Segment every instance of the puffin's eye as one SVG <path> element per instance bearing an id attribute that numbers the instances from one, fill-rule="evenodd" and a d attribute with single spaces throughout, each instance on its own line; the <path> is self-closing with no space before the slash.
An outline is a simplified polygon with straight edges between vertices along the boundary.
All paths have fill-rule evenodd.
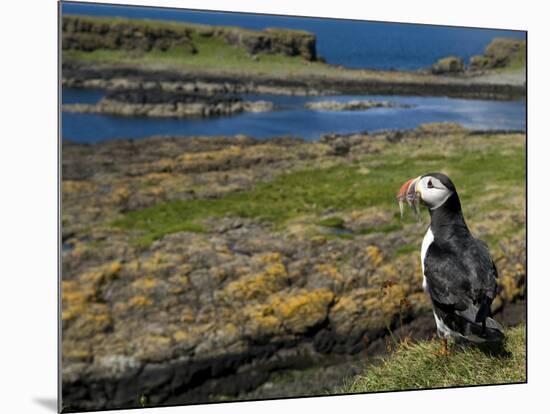
<path id="1" fill-rule="evenodd" d="M 433 184 L 431 180 L 429 180 L 427 184 L 427 188 L 434 188 Z"/>

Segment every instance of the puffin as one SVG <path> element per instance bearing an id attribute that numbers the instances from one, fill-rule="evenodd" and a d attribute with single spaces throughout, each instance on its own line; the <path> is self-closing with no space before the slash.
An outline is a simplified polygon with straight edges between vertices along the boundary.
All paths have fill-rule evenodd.
<path id="1" fill-rule="evenodd" d="M 438 335 L 444 342 L 444 347 L 447 352 L 447 339 L 457 343 L 500 343 L 504 340 L 503 327 L 492 318 L 491 305 L 497 293 L 497 270 L 487 245 L 472 235 L 465 221 L 457 191 L 452 181 L 442 173 L 435 172 L 422 175 L 405 182 L 398 192 L 397 197 L 402 216 L 405 202 L 419 214 L 419 205 L 427 206 L 431 221 L 422 242 L 420 254 L 423 277 L 423 288 L 431 300 Z"/>

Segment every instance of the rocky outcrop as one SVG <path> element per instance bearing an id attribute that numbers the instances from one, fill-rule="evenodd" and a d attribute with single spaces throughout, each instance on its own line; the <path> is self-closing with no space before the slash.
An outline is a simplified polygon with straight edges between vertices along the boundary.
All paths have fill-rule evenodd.
<path id="1" fill-rule="evenodd" d="M 495 38 L 486 48 L 483 55 L 478 55 L 470 57 L 470 70 L 480 70 L 502 68 L 514 66 L 519 68 L 525 66 L 526 54 L 526 41 L 518 39 L 508 38 Z"/>
<path id="2" fill-rule="evenodd" d="M 463 59 L 457 56 L 450 56 L 439 59 L 431 68 L 432 73 L 437 74 L 455 74 L 460 73 L 464 71 L 464 64 Z"/>
<path id="3" fill-rule="evenodd" d="M 265 101 L 244 101 L 240 98 L 228 96 L 209 96 L 168 91 L 159 89 L 149 89 L 145 90 L 124 90 L 112 92 L 95 104 L 66 104 L 61 108 L 66 112 L 95 113 L 124 116 L 141 116 L 175 118 L 190 118 L 234 115 L 243 112 L 267 112 L 275 109 L 273 103 Z"/>
<path id="4" fill-rule="evenodd" d="M 184 25 L 171 24 L 155 25 L 142 21 L 117 18 L 107 18 L 76 16 L 64 16 L 61 23 L 62 27 L 62 50 L 76 50 L 88 52 L 100 49 L 107 50 L 121 50 L 147 52 L 154 50 L 164 51 L 177 47 L 190 53 L 197 52 L 192 40 L 193 31 Z"/>
<path id="5" fill-rule="evenodd" d="M 364 111 L 375 108 L 406 108 L 411 106 L 398 104 L 392 102 L 384 101 L 355 100 L 354 100 L 346 102 L 334 101 L 321 101 L 309 102 L 304 105 L 309 109 L 324 111 Z"/>
<path id="6" fill-rule="evenodd" d="M 236 28 L 229 28 L 225 29 L 216 29 L 228 43 L 235 46 L 244 48 L 250 54 L 254 55 L 262 53 L 281 54 L 287 56 L 299 56 L 309 61 L 313 61 L 317 60 L 316 45 L 316 39 L 314 35 L 308 32 L 296 30 L 268 28 L 261 32 Z"/>
<path id="7" fill-rule="evenodd" d="M 476 82 L 491 80 L 494 83 L 505 83 L 497 76 L 493 77 L 479 76 L 488 73 L 495 73 L 494 69 L 510 68 L 516 71 L 525 70 L 526 62 L 526 40 L 511 38 L 494 38 L 486 48 L 483 55 L 475 55 L 470 58 L 468 66 L 465 65 L 461 57 L 451 56 L 440 59 L 431 67 L 431 73 L 438 75 L 461 75 L 461 77 L 474 79 L 479 78 Z"/>
<path id="8" fill-rule="evenodd" d="M 116 18 L 81 16 L 73 16 L 69 15 L 62 18 L 62 50 L 74 50 L 88 52 L 96 50 L 123 50 L 143 53 L 155 50 L 160 51 L 166 51 L 177 48 L 180 53 L 196 54 L 201 52 L 199 42 L 193 41 L 197 36 L 205 39 L 216 38 L 225 42 L 229 45 L 241 48 L 254 55 L 263 53 L 274 54 L 281 54 L 287 56 L 299 56 L 309 61 L 316 61 L 316 39 L 313 34 L 303 31 L 284 29 L 267 29 L 263 31 L 256 31 L 233 27 L 223 27 L 159 21 L 147 21 Z"/>

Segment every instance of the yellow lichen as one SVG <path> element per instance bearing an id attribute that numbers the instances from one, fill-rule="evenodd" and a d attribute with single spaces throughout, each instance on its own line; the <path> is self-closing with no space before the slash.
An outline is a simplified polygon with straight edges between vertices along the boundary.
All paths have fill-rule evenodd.
<path id="1" fill-rule="evenodd" d="M 70 321 L 75 319 L 84 313 L 91 302 L 95 300 L 97 293 L 96 289 L 91 285 L 82 284 L 79 280 L 64 280 L 61 285 L 62 293 L 61 291 L 62 307 L 62 321 Z"/>
<path id="2" fill-rule="evenodd" d="M 373 245 L 369 245 L 366 249 L 366 254 L 369 259 L 374 266 L 379 266 L 383 261 L 383 256 L 382 252 L 377 246 Z"/>
<path id="3" fill-rule="evenodd" d="M 144 296 L 140 295 L 136 295 L 138 296 L 133 296 L 128 302 L 128 304 L 132 307 L 137 308 L 141 308 L 149 306 L 152 304 L 152 301 L 148 298 Z"/>
<path id="4" fill-rule="evenodd" d="M 63 180 L 62 185 L 62 190 L 63 194 L 67 194 L 85 192 L 90 192 L 94 191 L 94 185 L 87 181 Z"/>
<path id="5" fill-rule="evenodd" d="M 97 286 L 117 276 L 122 269 L 122 264 L 118 261 L 114 261 L 98 267 L 83 273 L 79 277 L 80 280 L 85 283 L 89 283 Z"/>
<path id="6" fill-rule="evenodd" d="M 241 300 L 250 300 L 265 297 L 279 289 L 283 285 L 288 275 L 287 271 L 283 263 L 279 262 L 271 262 L 261 273 L 250 275 L 246 275 L 228 284 L 225 288 L 219 295 L 220 299 Z"/>
<path id="7" fill-rule="evenodd" d="M 260 261 L 265 264 L 272 263 L 277 263 L 281 262 L 281 255 L 279 252 L 275 252 L 273 253 L 267 254 L 261 257 Z"/>
<path id="8" fill-rule="evenodd" d="M 273 314 L 274 310 L 270 305 L 258 304 L 256 305 L 248 305 L 243 309 L 242 314 L 245 321 L 244 326 L 244 333 L 249 336 L 260 337 L 271 336 L 281 332 L 281 321 Z"/>
<path id="9" fill-rule="evenodd" d="M 140 269 L 145 272 L 151 274 L 155 274 L 161 271 L 169 269 L 175 268 L 177 263 L 181 263 L 184 258 L 177 256 L 179 255 L 159 252 L 161 251 L 156 251 L 155 253 L 145 260 L 140 263 Z M 182 265 L 179 267 L 183 269 Z"/>
<path id="10" fill-rule="evenodd" d="M 326 318 L 329 306 L 334 299 L 334 295 L 329 289 L 318 289 L 311 291 L 303 290 L 291 296 L 283 295 L 279 295 L 273 298 L 270 302 L 272 308 L 275 316 L 282 320 L 285 327 L 294 332 L 305 332 L 308 328 L 313 326 L 320 322 Z"/>
<path id="11" fill-rule="evenodd" d="M 272 264 L 265 269 L 265 274 L 266 276 L 274 278 L 285 277 L 287 276 L 287 272 L 285 267 L 284 264 L 279 262 L 280 263 L 276 263 Z"/>
<path id="12" fill-rule="evenodd" d="M 125 187 L 124 186 L 121 186 L 117 187 L 111 192 L 110 197 L 110 201 L 114 204 L 120 205 L 122 204 L 126 204 L 128 201 L 131 195 L 130 191 Z"/>
<path id="13" fill-rule="evenodd" d="M 154 288 L 157 286 L 157 282 L 155 279 L 148 277 L 144 278 L 141 278 L 134 281 L 131 285 L 133 289 L 146 291 Z"/>
<path id="14" fill-rule="evenodd" d="M 174 332 L 172 336 L 175 341 L 177 342 L 181 342 L 185 341 L 189 338 L 189 334 L 187 331 L 179 330 L 175 332 Z"/>

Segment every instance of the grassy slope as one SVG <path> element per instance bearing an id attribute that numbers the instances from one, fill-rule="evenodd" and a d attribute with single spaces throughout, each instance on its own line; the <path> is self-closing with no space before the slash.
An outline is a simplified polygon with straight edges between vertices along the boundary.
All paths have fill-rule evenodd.
<path id="1" fill-rule="evenodd" d="M 525 325 L 507 330 L 506 354 L 498 356 L 486 354 L 474 347 L 462 350 L 456 348 L 450 356 L 441 356 L 436 354 L 440 346 L 439 341 L 425 341 L 413 344 L 403 343 L 399 344 L 397 351 L 385 359 L 381 365 L 368 367 L 363 375 L 357 377 L 338 391 L 348 393 L 370 392 L 460 386 L 526 382 L 526 340 Z"/>
<path id="2" fill-rule="evenodd" d="M 184 230 L 193 231 L 204 231 L 203 221 L 208 217 L 235 216 L 259 218 L 280 226 L 289 220 L 304 216 L 319 217 L 326 208 L 342 212 L 357 208 L 380 207 L 397 211 L 394 194 L 404 180 L 429 170 L 447 172 L 460 187 L 460 195 L 468 217 L 484 219 L 487 212 L 499 209 L 509 209 L 509 188 L 517 196 L 524 186 L 525 168 L 525 149 L 521 140 L 504 136 L 493 138 L 489 137 L 473 138 L 465 145 L 452 148 L 440 143 L 435 146 L 426 145 L 419 149 L 414 145 L 391 145 L 381 154 L 373 154 L 354 164 L 344 164 L 322 169 L 316 168 L 283 174 L 270 182 L 259 183 L 250 191 L 231 193 L 219 199 L 200 199 L 162 203 L 150 208 L 130 212 L 113 224 L 126 230 L 138 230 L 137 244 L 147 245 L 166 234 Z M 502 237 L 521 228 L 501 228 L 495 230 L 488 242 L 495 242 Z M 382 231 L 395 230 L 382 228 L 375 230 Z M 407 245 L 401 247 L 406 254 Z M 491 194 L 490 200 L 482 199 Z"/>
<path id="3" fill-rule="evenodd" d="M 509 56 L 509 60 L 507 64 L 504 68 L 497 69 L 497 71 L 506 72 L 511 72 L 525 70 L 526 66 L 526 54 L 527 50 L 526 41 L 519 41 L 520 46 L 518 54 L 512 53 Z M 498 38 L 494 40 L 499 40 L 504 42 L 505 44 L 509 42 L 513 43 L 518 40 L 514 39 L 515 40 L 504 38 L 500 39 Z"/>
<path id="4" fill-rule="evenodd" d="M 192 54 L 181 48 L 172 48 L 164 52 L 157 50 L 141 54 L 137 54 L 120 50 L 97 50 L 92 52 L 70 51 L 63 51 L 64 59 L 68 61 L 78 61 L 133 64 L 140 66 L 147 65 L 162 65 L 168 68 L 194 70 L 209 73 L 246 74 L 263 75 L 294 76 L 305 75 L 313 73 L 317 75 L 336 75 L 340 72 L 334 67 L 318 62 L 309 62 L 300 57 L 291 57 L 280 55 L 263 54 L 259 57 L 254 58 L 243 49 L 226 44 L 222 39 L 212 37 L 208 38 L 194 36 L 193 41 L 198 50 L 197 54 Z"/>

